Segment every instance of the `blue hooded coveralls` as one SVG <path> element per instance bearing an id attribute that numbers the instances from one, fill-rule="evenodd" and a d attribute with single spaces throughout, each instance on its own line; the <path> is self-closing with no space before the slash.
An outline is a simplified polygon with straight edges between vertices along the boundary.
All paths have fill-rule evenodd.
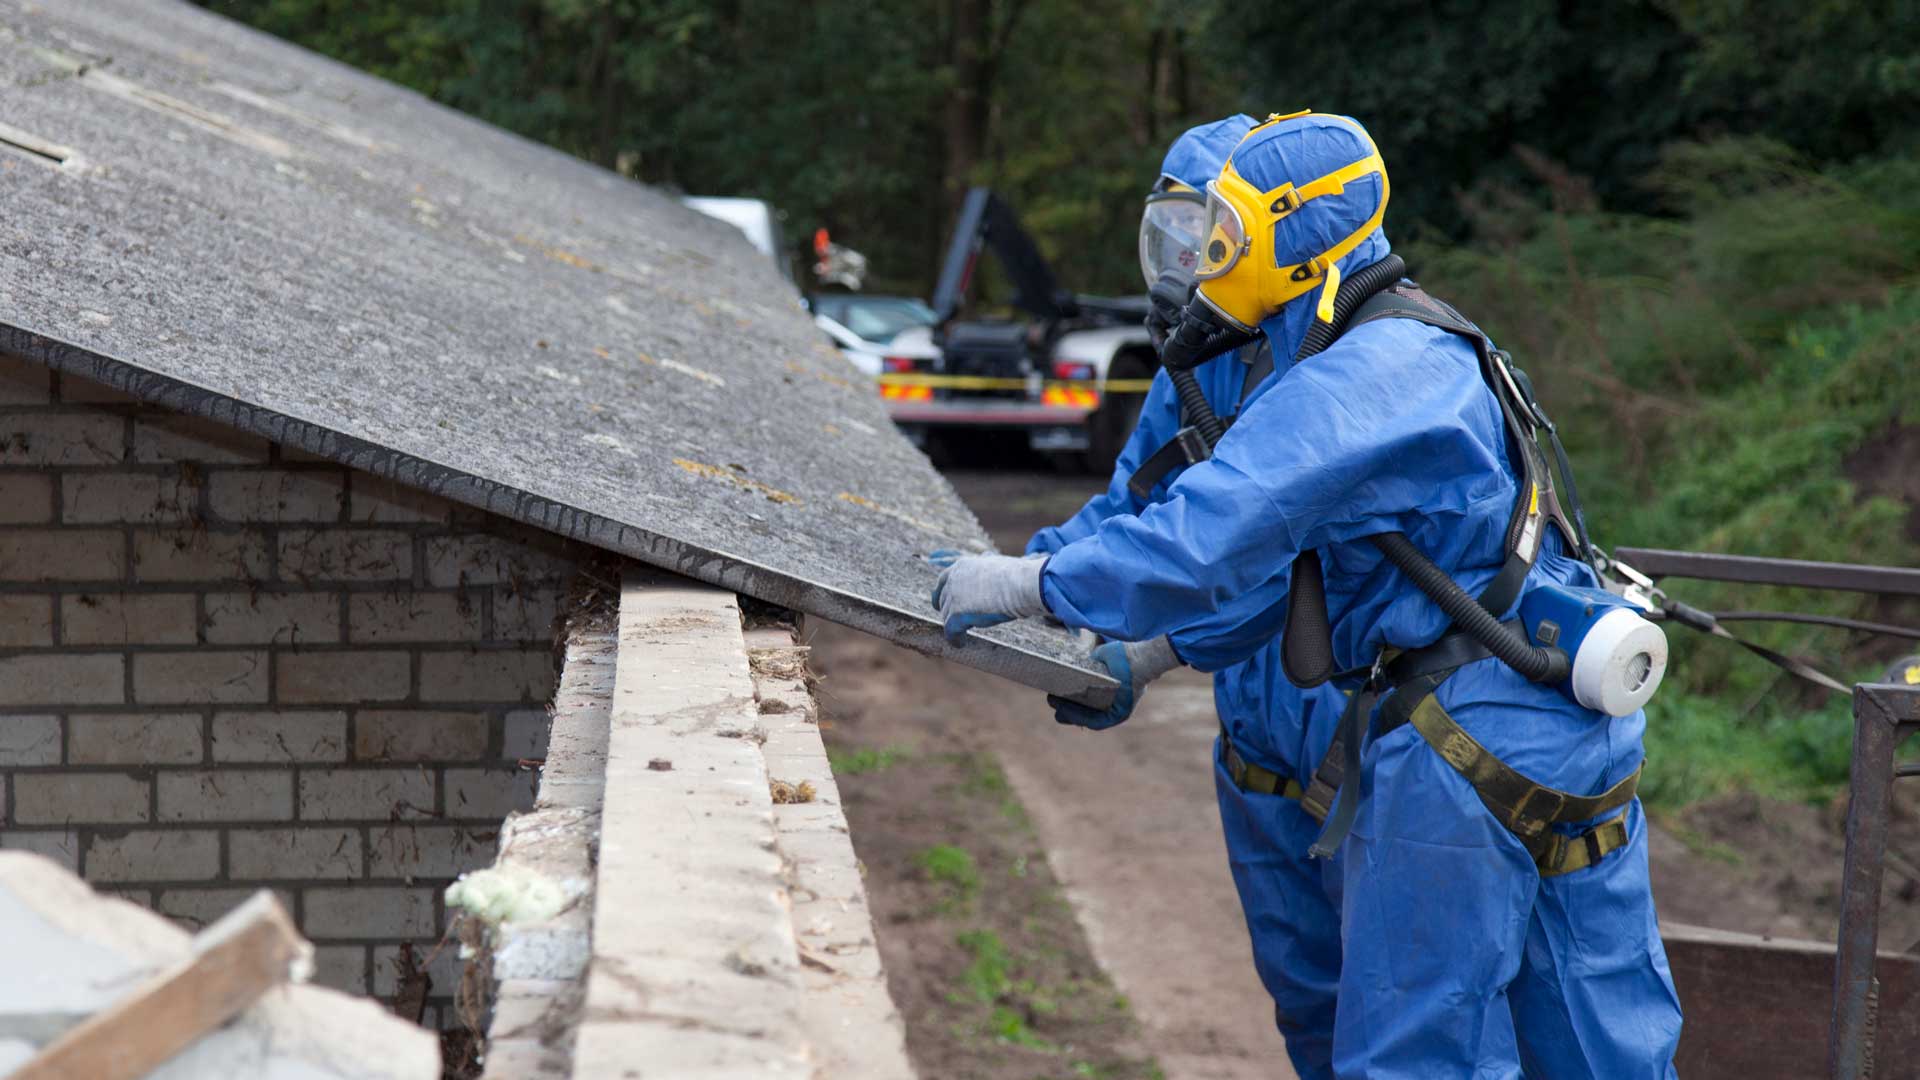
<path id="1" fill-rule="evenodd" d="M 1363 538 L 1396 529 L 1476 595 L 1504 562 L 1504 538 L 1519 486 L 1498 407 L 1466 339 L 1406 318 L 1357 326 L 1322 353 L 1289 367 L 1246 407 L 1207 461 L 1188 468 L 1154 505 L 1113 517 L 1052 553 L 1041 578 L 1045 604 L 1065 624 L 1129 642 L 1169 634 L 1182 660 L 1204 671 L 1263 667 L 1283 686 L 1273 642 L 1284 623 L 1291 562 L 1302 551 L 1320 551 L 1338 667 L 1367 667 L 1386 646 L 1421 647 L 1446 633 L 1450 620 Z M 1681 1016 L 1659 936 L 1647 873 L 1646 823 L 1637 799 L 1628 808 L 1629 843 L 1589 868 L 1542 879 L 1524 845 L 1487 810 L 1470 784 L 1407 725 L 1367 741 L 1359 777 L 1349 777 L 1340 797 L 1364 800 L 1339 862 L 1342 950 L 1331 1052 L 1333 1074 L 1343 1080 L 1444 1077 L 1633 1080 L 1670 1078 Z M 1602 792 L 1641 764 L 1644 713 L 1610 719 L 1488 658 L 1462 667 L 1436 691 L 1440 706 L 1488 750 L 1535 782 L 1580 794 Z M 1261 190 L 1317 178 L 1368 154 L 1352 128 L 1312 115 L 1257 131 L 1232 156 L 1239 173 Z M 1275 245 L 1282 265 L 1325 250 L 1361 226 L 1379 204 L 1379 178 L 1368 177 L 1279 221 Z M 1592 587 L 1595 576 L 1549 533 L 1526 589 L 1550 582 Z M 1293 356 L 1311 321 L 1316 293 L 1287 303 L 1262 325 L 1278 356 Z M 1376 232 L 1340 265 L 1347 274 L 1388 255 L 1386 238 Z"/>
<path id="2" fill-rule="evenodd" d="M 1339 967 L 1338 859 L 1323 863 L 1306 857 L 1319 826 L 1295 799 L 1240 790 L 1229 777 L 1217 742 L 1214 757 L 1215 786 L 1232 873 L 1252 938 L 1256 970 L 1275 1002 L 1276 1021 L 1301 1080 L 1324 1080 L 1332 1075 L 1330 1063 Z M 1281 672 L 1278 640 L 1272 639 L 1254 656 L 1214 672 L 1215 708 L 1237 751 L 1248 761 L 1305 785 L 1331 742 L 1346 696 L 1331 684 L 1307 691 L 1293 686 Z M 1143 502 L 1128 487 L 1128 481 L 1149 456 L 1173 439 L 1181 426 L 1181 407 L 1165 370 L 1156 372 L 1133 433 L 1117 461 L 1109 488 L 1061 525 L 1042 529 L 1027 543 L 1026 554 L 1050 554 L 1093 533 L 1109 518 L 1135 514 L 1164 499 L 1181 470 L 1170 472 Z M 1242 115 L 1191 129 L 1174 142 L 1162 164 L 1162 173 L 1199 190 L 1218 174 L 1228 155 L 1256 121 Z M 1248 366 L 1233 351 L 1199 365 L 1194 373 L 1216 415 L 1228 419 L 1240 409 Z M 1275 384 L 1271 374 L 1247 397 L 1248 403 Z"/>

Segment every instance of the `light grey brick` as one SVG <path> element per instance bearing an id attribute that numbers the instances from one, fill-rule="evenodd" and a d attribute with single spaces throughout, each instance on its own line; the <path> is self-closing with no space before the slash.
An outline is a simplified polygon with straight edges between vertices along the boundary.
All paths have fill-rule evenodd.
<path id="1" fill-rule="evenodd" d="M 538 775 L 533 771 L 449 768 L 444 773 L 444 815 L 449 819 L 503 820 L 509 813 L 524 812 L 533 808 Z"/>
<path id="2" fill-rule="evenodd" d="M 563 557 L 504 538 L 480 534 L 429 538 L 426 545 L 427 581 L 437 587 L 507 583 L 523 585 L 561 581 L 571 570 L 572 564 Z"/>
<path id="3" fill-rule="evenodd" d="M 32 852 L 53 860 L 69 871 L 77 874 L 79 870 L 79 844 L 77 831 L 72 829 L 56 830 L 27 830 L 10 828 L 0 831 L 0 849 Z"/>
<path id="4" fill-rule="evenodd" d="M 342 828 L 291 828 L 287 829 L 235 829 L 229 835 L 229 873 L 235 880 L 318 879 L 355 879 L 362 876 L 363 866 L 360 836 L 357 830 Z"/>
<path id="5" fill-rule="evenodd" d="M 285 821 L 293 817 L 293 774 L 286 770 L 254 770 L 225 769 L 208 771 L 160 771 L 156 777 L 158 820 L 165 822 L 263 821 Z"/>
<path id="6" fill-rule="evenodd" d="M 0 594 L 0 648 L 45 647 L 53 644 L 53 597 L 46 595 Z"/>
<path id="7" fill-rule="evenodd" d="M 367 820 L 385 823 L 399 817 L 432 814 L 435 808 L 435 779 L 427 770 L 419 767 L 406 768 L 356 768 L 303 770 L 299 776 L 300 818 L 312 821 Z"/>
<path id="8" fill-rule="evenodd" d="M 271 522 L 330 522 L 339 520 L 344 507 L 343 473 L 333 471 L 217 470 L 212 473 L 209 485 L 209 507 L 213 515 L 223 520 L 238 523 Z"/>
<path id="9" fill-rule="evenodd" d="M 116 654 L 29 654 L 0 659 L 0 706 L 22 706 L 120 704 L 124 702 L 124 658 Z"/>
<path id="10" fill-rule="evenodd" d="M 177 524 L 191 520 L 198 509 L 199 489 L 197 481 L 177 473 L 145 473 L 106 472 L 69 474 L 63 478 L 61 521 L 71 524 L 95 524 L 117 522 L 140 524 Z"/>
<path id="11" fill-rule="evenodd" d="M 493 601 L 494 639 L 504 641 L 526 641 L 548 643 L 553 642 L 561 597 L 559 586 L 521 586 L 506 585 L 495 587 Z"/>
<path id="12" fill-rule="evenodd" d="M 411 963 L 415 968 L 424 967 L 428 975 L 431 995 L 439 997 L 455 994 L 464 966 L 458 944 L 454 942 L 443 944 L 428 942 L 411 945 Z M 373 946 L 373 993 L 377 996 L 390 996 L 395 993 L 403 967 L 402 946 L 391 944 Z"/>
<path id="13" fill-rule="evenodd" d="M 61 757 L 61 730 L 58 715 L 5 715 L 0 717 L 0 766 L 40 766 L 59 764 Z"/>
<path id="14" fill-rule="evenodd" d="M 209 830 L 135 830 L 124 832 L 95 830 L 86 847 L 84 869 L 86 878 L 92 882 L 177 881 L 210 880 L 219 875 L 219 840 L 217 832 Z"/>
<path id="15" fill-rule="evenodd" d="M 430 937 L 436 934 L 433 890 L 372 886 L 356 887 L 317 887 L 304 890 L 303 932 L 314 939 L 397 939 Z"/>
<path id="16" fill-rule="evenodd" d="M 282 653 L 277 660 L 276 700 L 282 703 L 348 703 L 398 701 L 408 697 L 411 686 L 411 657 L 402 650 L 373 651 Z"/>
<path id="17" fill-rule="evenodd" d="M 52 475 L 36 472 L 0 473 L 0 525 L 37 524 L 51 523 L 54 519 Z"/>
<path id="18" fill-rule="evenodd" d="M 213 760 L 223 763 L 343 762 L 346 758 L 346 713 L 338 711 L 303 711 L 263 712 L 219 712 L 214 715 L 211 732 Z"/>
<path id="19" fill-rule="evenodd" d="M 62 640 L 69 645 L 171 644 L 193 644 L 196 640 L 196 598 L 191 594 L 87 592 L 62 596 Z"/>
<path id="20" fill-rule="evenodd" d="M 341 638 L 339 597 L 329 593 L 272 593 L 256 592 L 210 593 L 205 598 L 204 639 L 213 644 L 266 644 L 297 645 L 315 643 L 338 643 Z"/>
<path id="21" fill-rule="evenodd" d="M 15 822 L 24 825 L 82 823 L 107 824 L 133 824 L 149 822 L 149 782 L 136 775 L 109 773 L 20 773 L 14 775 Z"/>
<path id="22" fill-rule="evenodd" d="M 552 720 L 552 714 L 546 709 L 522 709 L 508 712 L 505 717 L 503 745 L 501 757 L 509 762 L 524 759 L 543 759 L 547 753 Z"/>
<path id="23" fill-rule="evenodd" d="M 481 636 L 481 614 L 477 600 L 452 593 L 432 593 L 407 590 L 395 593 L 359 593 L 349 597 L 349 629 L 354 642 L 457 642 L 478 640 Z"/>
<path id="24" fill-rule="evenodd" d="M 439 702 L 499 702 L 543 701 L 551 695 L 556 679 L 551 652 L 543 650 L 464 650 L 453 652 L 424 652 L 421 657 L 420 700 Z"/>
<path id="25" fill-rule="evenodd" d="M 283 530 L 278 541 L 279 575 L 284 580 L 304 582 L 357 581 L 411 581 L 413 574 L 413 542 L 411 534 L 387 530 L 328 529 L 324 530 Z"/>
<path id="26" fill-rule="evenodd" d="M 240 581 L 265 579 L 270 571 L 271 554 L 266 534 L 252 531 L 218 531 L 199 529 L 177 530 L 136 530 L 133 536 L 134 577 L 141 582 L 220 582 L 229 585 Z"/>
<path id="27" fill-rule="evenodd" d="M 368 987 L 367 970 L 368 950 L 366 946 L 344 945 L 315 946 L 313 981 L 319 985 L 350 994 L 365 995 Z"/>
<path id="28" fill-rule="evenodd" d="M 135 420 L 133 436 L 133 460 L 143 463 L 191 462 L 213 464 L 266 463 L 270 446 L 267 440 L 206 419 L 177 414 L 142 418 Z"/>
<path id="29" fill-rule="evenodd" d="M 105 413 L 20 413 L 7 414 L 4 430 L 0 430 L 0 466 L 91 466 L 113 464 L 124 459 L 125 422 L 121 417 Z"/>
<path id="30" fill-rule="evenodd" d="M 351 482 L 349 519 L 356 523 L 444 523 L 450 520 L 453 504 L 436 496 L 367 473 L 354 473 Z"/>
<path id="31" fill-rule="evenodd" d="M 136 653 L 133 657 L 134 699 L 141 704 L 224 704 L 265 702 L 268 698 L 268 654 L 260 651 L 215 651 L 204 649 L 186 652 Z"/>
<path id="32" fill-rule="evenodd" d="M 360 710 L 355 719 L 354 757 L 362 761 L 474 761 L 484 757 L 489 735 L 489 717 L 484 713 L 411 710 Z"/>
<path id="33" fill-rule="evenodd" d="M 162 890 L 157 898 L 155 909 L 193 929 L 198 929 L 214 922 L 260 891 L 257 887 L 225 887 L 221 888 L 170 888 Z M 273 889 L 273 893 L 288 912 L 294 911 L 295 896 L 289 890 Z"/>
<path id="34" fill-rule="evenodd" d="M 125 538 L 119 530 L 45 529 L 0 529 L 0 581 L 29 582 L 99 582 L 124 580 L 126 572 Z"/>
<path id="35" fill-rule="evenodd" d="M 48 367 L 22 357 L 0 354 L 0 405 L 45 405 L 51 401 L 52 372 Z"/>
<path id="36" fill-rule="evenodd" d="M 69 717 L 68 764 L 97 764 L 154 765 L 199 763 L 203 758 L 202 717 L 191 713 L 137 713 L 133 714 L 74 714 Z"/>
<path id="37" fill-rule="evenodd" d="M 452 879 L 462 873 L 491 865 L 497 855 L 499 832 L 496 826 L 432 826 L 397 823 L 369 829 L 369 876 L 376 878 L 429 879 Z"/>

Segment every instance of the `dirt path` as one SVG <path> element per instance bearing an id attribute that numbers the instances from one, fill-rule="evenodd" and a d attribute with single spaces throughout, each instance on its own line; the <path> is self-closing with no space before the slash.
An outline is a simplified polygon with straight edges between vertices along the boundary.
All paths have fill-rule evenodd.
<path id="1" fill-rule="evenodd" d="M 967 669 L 934 661 L 839 627 L 822 626 L 810 637 L 834 744 L 898 752 L 913 760 L 959 751 L 992 757 L 1005 773 L 1099 963 L 1131 1005 L 1147 1047 L 1168 1078 L 1206 1080 L 1289 1076 L 1268 999 L 1252 971 L 1249 944 L 1226 865 L 1207 763 L 1214 715 L 1207 681 L 1189 674 L 1156 687 L 1134 719 L 1120 729 L 1095 734 L 1054 724 L 1041 695 Z M 897 847 L 875 831 L 896 829 L 892 822 L 863 819 L 856 801 L 864 776 L 844 782 L 853 837 L 871 876 L 877 870 L 867 848 Z"/>
<path id="2" fill-rule="evenodd" d="M 1209 680 L 1195 673 L 1179 672 L 1155 686 L 1132 721 L 1110 732 L 1092 733 L 1055 724 L 1041 694 L 962 667 L 936 662 L 843 628 L 815 623 L 811 641 L 829 714 L 839 717 L 829 739 L 870 747 L 890 744 L 921 755 L 957 747 L 996 758 L 1016 793 L 1096 957 L 1131 1005 L 1147 1046 L 1169 1079 L 1291 1078 L 1268 999 L 1251 968 L 1250 946 L 1226 864 L 1208 762 L 1215 723 Z M 1017 550 L 1035 527 L 1061 520 L 1079 507 L 1091 485 L 1087 478 L 1013 474 L 959 474 L 954 481 L 1004 550 Z M 856 848 L 873 824 L 852 822 Z"/>

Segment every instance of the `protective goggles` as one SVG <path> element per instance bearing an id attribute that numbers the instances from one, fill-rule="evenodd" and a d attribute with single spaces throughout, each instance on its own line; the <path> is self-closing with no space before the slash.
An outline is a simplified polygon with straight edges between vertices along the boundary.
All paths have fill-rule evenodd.
<path id="1" fill-rule="evenodd" d="M 1139 232 L 1139 258 L 1144 279 L 1150 289 L 1165 273 L 1172 272 L 1191 280 L 1197 271 L 1207 218 L 1204 196 L 1198 191 L 1169 177 L 1164 177 L 1147 197 Z"/>
<path id="2" fill-rule="evenodd" d="M 1302 185 L 1287 182 L 1264 192 L 1240 176 L 1230 157 L 1218 178 L 1206 184 L 1205 240 L 1195 275 L 1201 296 L 1215 310 L 1246 329 L 1254 326 L 1286 303 L 1320 286 L 1323 290 L 1319 307 L 1322 317 L 1330 321 L 1332 300 L 1339 281 L 1337 263 L 1381 227 L 1388 196 L 1388 182 L 1383 160 L 1368 139 L 1368 156 Z M 1293 264 L 1281 265 L 1274 244 L 1277 224 L 1315 199 L 1344 193 L 1347 185 L 1376 172 L 1380 178 L 1379 206 L 1357 229 L 1329 249 Z M 1270 119 L 1268 124 L 1308 114 L 1298 113 Z"/>

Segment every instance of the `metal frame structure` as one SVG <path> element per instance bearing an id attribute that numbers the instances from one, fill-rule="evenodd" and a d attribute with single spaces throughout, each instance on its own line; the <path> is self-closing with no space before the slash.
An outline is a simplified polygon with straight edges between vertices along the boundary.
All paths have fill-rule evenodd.
<path id="1" fill-rule="evenodd" d="M 1884 863 L 1893 780 L 1900 774 L 1895 758 L 1901 742 L 1920 729 L 1920 685 L 1859 684 L 1852 693 L 1855 728 L 1850 773 L 1845 855 L 1828 1050 L 1828 1069 L 1831 1080 L 1869 1080 L 1874 1074 L 1874 1055 L 1877 1026 L 1878 981 L 1875 972 Z"/>
<path id="2" fill-rule="evenodd" d="M 1853 689 L 1854 737 L 1851 757 L 1841 901 L 1828 1036 L 1828 1074 L 1832 1080 L 1871 1080 L 1874 1074 L 1879 982 L 1876 976 L 1880 907 L 1893 780 L 1920 772 L 1899 767 L 1896 760 L 1901 743 L 1920 729 L 1920 685 L 1887 682 L 1856 685 Z M 1617 548 L 1618 559 L 1649 575 L 1920 597 L 1920 569 L 1886 567 L 1647 549 Z"/>

